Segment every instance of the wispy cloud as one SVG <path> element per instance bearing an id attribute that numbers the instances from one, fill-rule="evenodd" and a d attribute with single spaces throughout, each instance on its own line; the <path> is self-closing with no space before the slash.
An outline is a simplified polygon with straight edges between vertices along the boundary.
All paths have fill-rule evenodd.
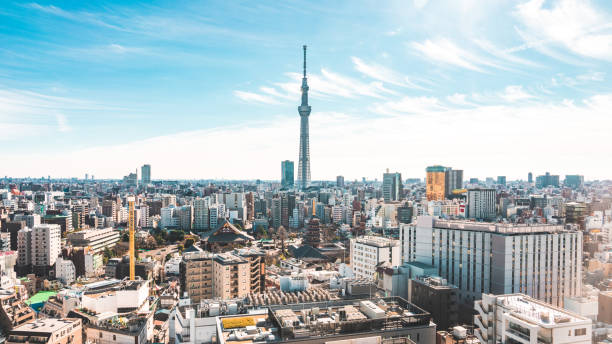
<path id="1" fill-rule="evenodd" d="M 324 98 L 337 97 L 353 99 L 362 96 L 383 99 L 387 96 L 397 94 L 396 92 L 384 86 L 382 82 L 378 81 L 366 83 L 354 78 L 334 72 L 324 68 L 318 73 L 313 73 L 308 75 L 308 83 L 310 87 L 309 96 L 316 98 Z M 275 83 L 271 86 L 263 86 L 259 88 L 260 92 L 246 91 L 234 91 L 234 95 L 243 100 L 271 104 L 279 103 L 289 100 L 297 101 L 300 93 L 302 74 L 296 73 L 286 73 L 285 76 L 290 80 Z"/>
<path id="2" fill-rule="evenodd" d="M 433 97 L 402 97 L 401 99 L 394 101 L 390 101 L 382 103 L 377 103 L 370 107 L 370 111 L 380 114 L 395 116 L 407 114 L 422 114 L 445 110 L 448 109 L 443 106 L 437 98 Z"/>
<path id="3" fill-rule="evenodd" d="M 108 108 L 96 103 L 80 99 L 65 97 L 60 97 L 26 90 L 12 89 L 0 89 L 0 128 L 21 128 L 21 132 L 38 133 L 44 130 L 66 132 L 71 129 L 68 123 L 68 119 L 64 112 L 73 111 L 108 110 Z M 15 135 L 0 135 L 0 139 L 11 139 Z"/>
<path id="4" fill-rule="evenodd" d="M 247 102 L 252 102 L 268 104 L 278 104 L 279 102 L 273 97 L 266 95 L 250 92 L 236 90 L 235 92 L 234 90 L 234 95 L 240 99 Z"/>
<path id="5" fill-rule="evenodd" d="M 365 63 L 362 59 L 355 57 L 351 57 L 356 70 L 365 75 L 373 79 L 398 86 L 416 89 L 426 90 L 425 88 L 414 83 L 407 77 L 393 70 L 381 65 L 374 63 Z"/>
<path id="6" fill-rule="evenodd" d="M 412 42 L 410 45 L 413 49 L 421 54 L 426 58 L 439 63 L 447 64 L 479 72 L 485 72 L 484 67 L 502 68 L 502 67 L 486 58 L 459 47 L 454 43 L 448 39 L 444 38 L 439 38 L 435 39 L 429 39 L 422 42 Z"/>
<path id="7" fill-rule="evenodd" d="M 559 54 L 549 50 L 546 46 L 551 45 L 563 48 L 577 55 L 606 60 L 612 60 L 612 24 L 611 17 L 601 9 L 595 8 L 589 1 L 569 0 L 562 0 L 547 7 L 544 0 L 531 0 L 517 6 L 516 15 L 524 26 L 522 31 L 526 44 L 520 48 L 535 48 L 542 52 L 555 58 L 560 58 Z"/>

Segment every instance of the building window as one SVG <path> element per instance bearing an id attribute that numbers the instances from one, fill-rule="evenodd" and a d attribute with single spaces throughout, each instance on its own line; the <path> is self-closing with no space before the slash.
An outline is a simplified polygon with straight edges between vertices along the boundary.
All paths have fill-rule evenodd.
<path id="1" fill-rule="evenodd" d="M 574 334 L 575 336 L 579 336 L 586 335 L 586 328 L 582 328 L 580 329 L 575 329 Z"/>

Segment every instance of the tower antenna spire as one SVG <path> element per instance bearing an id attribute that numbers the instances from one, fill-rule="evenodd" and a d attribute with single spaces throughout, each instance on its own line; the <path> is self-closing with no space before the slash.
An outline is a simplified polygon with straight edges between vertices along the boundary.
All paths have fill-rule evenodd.
<path id="1" fill-rule="evenodd" d="M 306 54 L 307 46 L 305 45 L 303 45 L 304 60 L 303 63 L 303 77 L 306 78 Z"/>

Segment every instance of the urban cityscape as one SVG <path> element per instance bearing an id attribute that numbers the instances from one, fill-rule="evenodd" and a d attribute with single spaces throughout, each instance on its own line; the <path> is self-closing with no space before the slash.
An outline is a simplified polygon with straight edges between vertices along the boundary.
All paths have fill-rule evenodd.
<path id="1" fill-rule="evenodd" d="M 486 105 L 486 111 L 504 111 L 515 106 L 515 114 L 449 138 L 435 127 L 466 110 L 441 109 L 454 116 L 443 117 L 422 107 L 428 95 L 385 105 L 387 119 L 399 116 L 410 126 L 370 135 L 366 127 L 379 119 L 362 118 L 364 127 L 348 126 L 343 115 L 329 110 L 332 94 L 342 98 L 343 88 L 351 89 L 346 113 L 362 107 L 362 97 L 399 94 L 393 86 L 429 93 L 434 85 L 414 76 L 415 84 L 384 66 L 351 58 L 358 70 L 377 81 L 367 85 L 356 78 L 341 77 L 333 87 L 320 79 L 334 74 L 322 68 L 321 55 L 342 54 L 351 45 L 339 45 L 335 51 L 314 44 L 330 37 L 308 39 L 296 28 L 286 61 L 276 61 L 280 68 L 291 68 L 292 83 L 274 85 L 292 89 L 286 94 L 264 86 L 255 91 L 233 91 L 247 111 L 260 102 L 273 111 L 284 111 L 284 102 L 291 102 L 291 130 L 279 130 L 220 113 L 226 122 L 244 122 L 262 134 L 239 150 L 241 127 L 210 128 L 180 134 L 168 125 L 164 149 L 153 149 L 157 139 L 142 136 L 150 124 L 163 128 L 162 122 L 131 114 L 123 106 L 109 107 L 26 90 L 25 81 L 20 92 L 7 90 L 16 74 L 3 73 L 13 56 L 0 64 L 0 124 L 7 134 L 7 159 L 0 168 L 0 274 L 0 343 L 104 344 L 313 343 L 344 344 L 527 344 L 612 343 L 612 178 L 605 178 L 610 172 L 610 96 L 591 95 L 585 106 L 564 98 L 562 111 L 575 108 L 577 118 L 592 110 L 599 122 L 590 122 L 592 132 L 567 122 L 554 141 L 527 128 L 516 130 L 505 122 L 544 97 L 528 94 L 534 89 L 506 88 L 507 102 L 526 101 L 523 105 Z M 110 3 L 105 6 L 34 3 L 1 8 L 0 36 L 9 37 L 5 55 L 26 39 L 17 22 L 37 26 L 29 40 L 61 23 L 65 36 L 110 37 L 90 27 L 144 37 L 142 22 L 129 26 L 120 19 L 143 21 L 146 10 L 159 14 L 149 40 L 171 34 L 170 42 L 185 44 L 173 35 L 189 35 L 196 14 L 198 36 L 218 35 L 230 40 L 255 40 L 269 49 L 287 49 L 286 36 L 274 44 L 256 36 L 211 26 L 218 11 L 229 9 L 256 16 L 265 29 L 263 14 L 296 14 L 282 25 L 299 25 L 304 18 L 327 25 L 313 13 L 337 15 L 323 3 L 283 3 L 187 5 L 178 25 L 160 15 L 185 3 L 130 7 Z M 478 45 L 500 60 L 484 60 L 441 38 L 408 45 L 422 53 L 440 41 L 438 61 L 479 74 L 514 73 L 513 67 L 499 67 L 506 62 L 537 69 L 545 60 L 529 61 L 522 51 L 531 49 L 570 65 L 577 57 L 558 54 L 560 44 L 570 44 L 574 55 L 609 63 L 612 58 L 609 12 L 603 5 L 570 0 L 552 1 L 530 0 L 512 4 L 513 15 L 544 30 L 563 30 L 563 24 L 582 25 L 568 43 L 554 34 L 526 39 L 527 33 L 515 28 L 527 42 L 521 48 L 501 50 L 481 39 Z M 100 116 L 96 111 L 120 112 L 134 136 L 106 151 L 94 146 L 102 132 L 114 141 L 113 126 L 91 123 L 79 128 L 86 115 Z M 59 123 L 57 142 L 41 134 L 13 149 L 14 140 L 26 140 L 11 133 L 30 119 L 42 121 L 38 130 L 51 130 L 38 111 L 49 111 Z M 432 1 L 415 1 L 383 9 L 360 7 L 375 14 L 402 11 L 406 17 L 438 9 Z M 599 93 L 612 90 L 596 62 L 583 61 L 571 69 L 586 69 L 602 83 Z M 586 77 L 572 79 L 560 72 L 554 77 L 587 98 Z M 515 133 L 512 141 L 530 141 L 531 151 L 494 134 L 497 125 Z M 117 45 L 114 53 L 161 56 L 162 52 Z M 478 11 L 499 5 L 464 5 L 458 14 L 480 20 Z M 321 130 L 351 144 L 321 148 Z M 435 118 L 420 128 L 421 118 L 397 110 L 408 105 Z M 453 101 L 472 108 L 483 96 L 454 95 Z M 79 50 L 106 74 L 118 72 L 88 52 Z M 442 75 L 442 66 L 437 79 L 467 78 L 472 83 L 486 83 L 462 74 Z M 201 148 L 198 136 L 213 135 L 216 146 Z M 196 124 L 176 113 L 176 120 L 192 129 Z M 173 63 L 194 64 L 187 52 Z M 465 136 L 478 136 L 482 147 L 470 145 Z M 427 132 L 414 141 L 403 141 L 414 132 Z M 25 67 L 17 62 L 14 67 L 27 79 Z M 134 155 L 133 144 L 149 152 Z M 403 35 L 403 26 L 385 36 Z M 224 45 L 210 37 L 214 50 Z M 169 89 L 176 79 L 165 74 Z M 193 148 L 188 158 L 177 151 Z M 223 77 L 211 74 L 203 84 Z M 53 105 L 60 97 L 66 108 Z M 124 85 L 116 86 L 118 100 Z M 211 17 L 197 17 L 198 9 Z M 251 81 L 237 86 L 248 90 Z M 538 131 L 557 130 L 543 125 Z M 433 141 L 443 142 L 441 151 Z"/>

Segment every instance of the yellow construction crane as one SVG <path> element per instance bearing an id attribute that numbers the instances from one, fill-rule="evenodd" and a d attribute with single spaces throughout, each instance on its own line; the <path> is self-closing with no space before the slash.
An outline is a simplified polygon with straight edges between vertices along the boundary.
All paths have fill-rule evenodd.
<path id="1" fill-rule="evenodd" d="M 134 210 L 135 196 L 127 196 L 128 206 L 128 217 L 129 239 L 129 264 L 130 264 L 129 268 L 130 280 L 135 280 L 135 225 Z"/>

